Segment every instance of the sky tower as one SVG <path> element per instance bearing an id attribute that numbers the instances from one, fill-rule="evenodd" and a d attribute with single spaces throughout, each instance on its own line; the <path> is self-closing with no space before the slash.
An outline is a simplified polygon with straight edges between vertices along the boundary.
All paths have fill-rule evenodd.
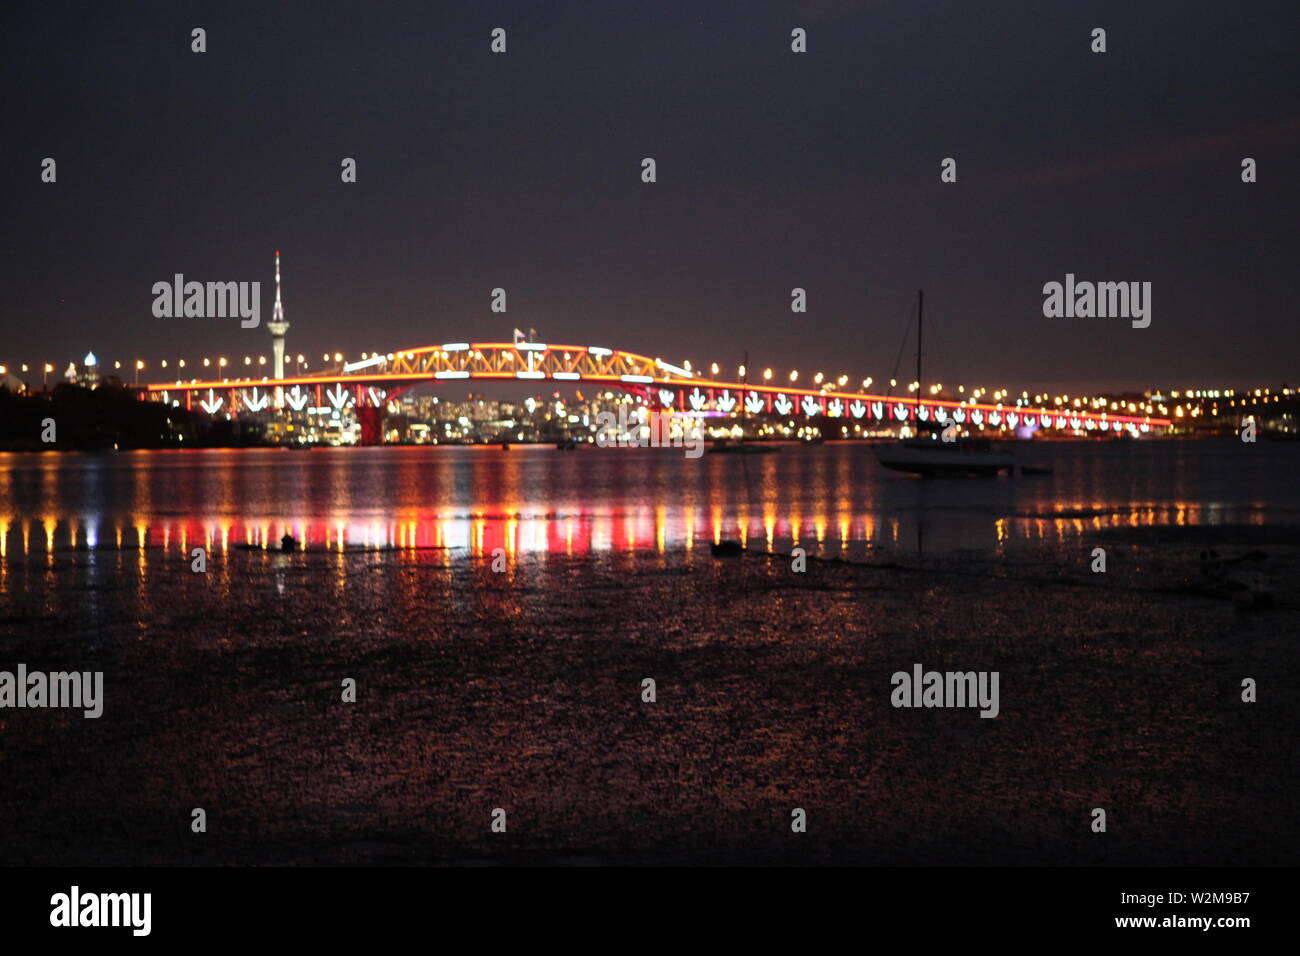
<path id="1" fill-rule="evenodd" d="M 274 380 L 284 379 L 284 355 L 285 335 L 290 327 L 284 316 L 281 298 L 280 253 L 277 249 L 276 254 L 275 276 L 276 292 L 272 318 L 267 327 L 273 336 Z M 276 406 L 282 406 L 282 388 L 276 387 Z"/>

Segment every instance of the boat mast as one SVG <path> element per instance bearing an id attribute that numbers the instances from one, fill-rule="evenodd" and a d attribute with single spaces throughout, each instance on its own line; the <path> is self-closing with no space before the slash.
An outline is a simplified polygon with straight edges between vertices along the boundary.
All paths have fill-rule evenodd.
<path id="1" fill-rule="evenodd" d="M 924 298 L 923 290 L 918 290 L 918 326 L 917 363 L 916 382 L 917 380 L 917 395 L 918 409 L 921 397 L 922 361 L 923 306 Z"/>

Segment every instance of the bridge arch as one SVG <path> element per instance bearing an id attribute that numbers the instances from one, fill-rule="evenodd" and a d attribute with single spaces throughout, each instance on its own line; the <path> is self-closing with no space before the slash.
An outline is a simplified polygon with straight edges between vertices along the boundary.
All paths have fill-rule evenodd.
<path id="1" fill-rule="evenodd" d="M 952 423 L 980 430 L 1048 429 L 1065 433 L 1116 432 L 1144 433 L 1172 425 L 1168 419 L 1074 409 L 900 396 L 717 380 L 649 356 L 611 348 L 540 343 L 481 343 L 461 342 L 401 350 L 342 365 L 309 376 L 160 383 L 146 386 L 147 396 L 164 401 L 180 401 L 213 414 L 238 414 L 280 408 L 301 411 L 314 401 L 314 407 L 380 409 L 416 385 L 469 380 L 588 383 L 617 388 L 634 394 L 652 407 L 675 414 L 704 417 L 769 416 L 796 419 L 840 419 L 867 424 Z"/>

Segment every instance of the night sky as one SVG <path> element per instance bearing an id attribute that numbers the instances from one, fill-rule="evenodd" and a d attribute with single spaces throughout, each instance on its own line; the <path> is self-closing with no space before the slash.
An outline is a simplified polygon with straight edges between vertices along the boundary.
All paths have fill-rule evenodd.
<path id="1" fill-rule="evenodd" d="M 3 292 L 0 296 L 0 364 L 66 363 L 93 348 L 103 360 L 145 358 L 158 380 L 157 360 L 270 353 L 266 329 L 243 330 L 236 319 L 155 319 L 151 286 L 180 272 L 197 281 L 262 281 L 262 323 L 271 318 L 274 250 L 282 250 L 290 353 L 385 351 L 464 340 L 508 341 L 514 327 L 537 329 L 539 341 L 605 345 L 679 361 L 762 367 L 888 378 L 919 286 L 927 290 L 927 380 L 999 387 L 1295 385 L 1300 198 L 1300 19 L 1291 3 L 809 2 L 479 3 L 21 4 L 7 6 L 3 34 Z M 1153 324 L 1139 331 L 1122 319 L 1044 319 L 1042 285 L 1070 272 L 1083 279 L 1153 283 Z M 790 313 L 790 290 L 807 289 L 808 314 Z M 491 289 L 507 289 L 508 314 L 489 311 Z M 942 158 L 957 159 L 958 183 L 940 183 Z M 508 53 L 490 53 L 490 31 L 506 28 Z M 1090 31 L 1106 28 L 1108 53 L 1090 53 Z M 207 29 L 207 53 L 190 52 L 192 27 Z M 41 159 L 56 158 L 58 183 L 41 183 Z M 807 29 L 808 53 L 791 53 L 792 28 Z M 357 159 L 358 182 L 340 182 L 342 158 Z M 1242 184 L 1239 164 L 1255 157 L 1259 182 Z M 641 182 L 642 158 L 656 158 L 658 183 Z"/>

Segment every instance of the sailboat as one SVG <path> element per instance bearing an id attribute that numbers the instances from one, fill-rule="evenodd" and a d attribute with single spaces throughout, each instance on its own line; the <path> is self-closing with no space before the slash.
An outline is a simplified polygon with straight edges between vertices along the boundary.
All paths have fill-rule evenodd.
<path id="1" fill-rule="evenodd" d="M 943 425 L 931 425 L 928 434 L 875 446 L 876 459 L 884 468 L 929 477 L 995 476 L 1004 471 L 1014 475 L 1019 474 L 1020 468 L 1012 451 L 995 448 L 987 439 L 965 438 L 946 440 L 934 432 Z M 924 292 L 920 289 L 918 296 L 917 393 L 920 400 L 922 377 L 922 348 Z M 918 433 L 922 429 L 918 421 Z"/>

